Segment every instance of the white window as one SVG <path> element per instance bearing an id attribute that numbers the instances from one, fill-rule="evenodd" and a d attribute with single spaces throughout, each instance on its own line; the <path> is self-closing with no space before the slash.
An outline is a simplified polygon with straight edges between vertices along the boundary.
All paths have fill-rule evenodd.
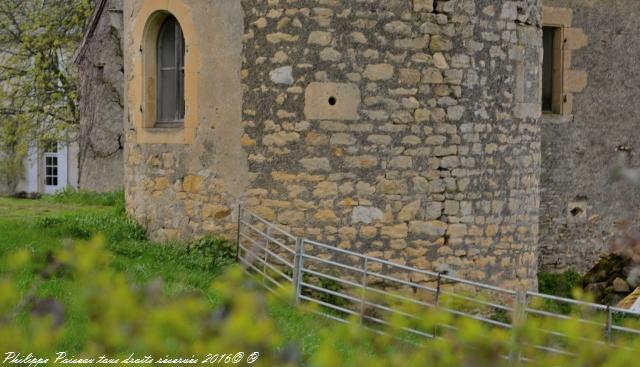
<path id="1" fill-rule="evenodd" d="M 59 184 L 59 167 L 58 144 L 56 143 L 49 143 L 45 148 L 44 154 L 45 172 L 44 178 L 46 187 L 57 187 Z"/>

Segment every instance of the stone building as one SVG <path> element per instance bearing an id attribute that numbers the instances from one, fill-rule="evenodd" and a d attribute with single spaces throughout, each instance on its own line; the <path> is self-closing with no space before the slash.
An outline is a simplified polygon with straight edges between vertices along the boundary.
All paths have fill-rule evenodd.
<path id="1" fill-rule="evenodd" d="M 462 1 L 401 0 L 377 1 L 260 1 L 135 0 L 124 2 L 124 49 L 126 108 L 125 185 L 129 213 L 149 229 L 154 238 L 189 237 L 208 232 L 231 234 L 234 229 L 234 213 L 239 203 L 268 219 L 288 226 L 294 233 L 409 265 L 429 269 L 447 267 L 463 277 L 511 286 L 535 287 L 537 270 L 540 147 L 540 65 L 542 57 L 541 7 L 537 0 L 515 1 L 466 0 Z"/>
<path id="2" fill-rule="evenodd" d="M 123 122 L 124 110 L 124 72 L 121 40 L 123 23 L 122 16 L 122 0 L 98 0 L 83 40 L 76 53 L 74 60 L 79 72 L 80 122 L 80 129 L 78 138 L 79 154 L 78 158 L 79 176 L 79 188 L 97 191 L 111 191 L 122 187 L 124 180 L 124 162 L 123 158 L 124 138 Z"/>
<path id="3" fill-rule="evenodd" d="M 610 238 L 619 231 L 615 223 L 623 221 L 637 228 L 640 203 L 640 188 L 638 184 L 620 178 L 619 167 L 640 167 L 640 106 L 637 102 L 640 97 L 640 68 L 637 61 L 640 50 L 640 38 L 636 37 L 640 25 L 640 0 L 544 0 L 543 25 L 548 26 L 561 37 L 561 51 L 553 53 L 561 64 L 557 77 L 563 84 L 557 87 L 563 105 L 551 106 L 557 110 L 543 114 L 540 125 L 542 134 L 540 232 L 540 269 L 561 270 L 572 268 L 582 271 L 589 269 L 603 252 L 607 252 Z"/>
<path id="4" fill-rule="evenodd" d="M 631 32 L 639 26 L 640 3 L 633 0 L 613 0 L 605 7 L 598 1 L 568 0 L 490 0 L 170 0 L 124 0 L 123 7 L 125 182 L 128 212 L 159 240 L 196 237 L 207 232 L 233 236 L 238 204 L 288 228 L 293 233 L 396 262 L 426 269 L 450 269 L 460 276 L 506 286 L 535 288 L 537 270 L 586 269 L 604 250 L 618 220 L 631 217 L 638 206 L 638 189 L 611 174 L 615 164 L 639 165 L 634 154 L 638 109 L 633 103 L 640 92 L 640 73 L 634 60 L 640 45 Z"/>

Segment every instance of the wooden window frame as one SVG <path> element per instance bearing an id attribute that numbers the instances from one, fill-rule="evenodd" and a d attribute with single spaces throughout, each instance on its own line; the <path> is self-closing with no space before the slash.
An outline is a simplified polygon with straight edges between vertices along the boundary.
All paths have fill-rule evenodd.
<path id="1" fill-rule="evenodd" d="M 127 52 L 131 57 L 132 67 L 131 72 L 127 75 L 128 113 L 135 132 L 133 138 L 137 144 L 181 144 L 190 145 L 195 143 L 196 133 L 199 122 L 199 74 L 202 67 L 202 58 L 199 51 L 199 41 L 190 6 L 182 0 L 161 1 L 155 0 L 140 0 L 140 7 L 135 16 L 136 21 L 131 24 L 125 22 L 125 27 L 128 35 Z M 174 16 L 182 28 L 185 44 L 185 58 L 184 62 L 185 76 L 185 87 L 184 91 L 185 111 L 183 127 L 174 127 L 157 125 L 157 63 L 156 46 L 158 34 L 163 20 L 169 15 Z"/>

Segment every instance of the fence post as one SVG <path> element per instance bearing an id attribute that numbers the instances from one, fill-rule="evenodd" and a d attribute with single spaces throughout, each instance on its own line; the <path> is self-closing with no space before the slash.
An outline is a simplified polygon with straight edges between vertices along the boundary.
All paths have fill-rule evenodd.
<path id="1" fill-rule="evenodd" d="M 606 338 L 608 343 L 611 343 L 612 325 L 612 313 L 611 306 L 607 304 L 606 308 L 607 314 L 607 319 L 605 333 Z"/>
<path id="2" fill-rule="evenodd" d="M 512 334 L 510 360 L 510 366 L 516 366 L 520 365 L 521 359 L 519 332 L 519 328 L 524 320 L 526 314 L 527 292 L 523 294 L 521 290 L 517 290 L 515 296 L 515 302 L 513 310 L 513 316 L 511 324 L 512 328 L 511 332 Z"/>
<path id="3" fill-rule="evenodd" d="M 266 275 L 267 273 L 267 266 L 269 259 L 270 242 L 271 232 L 271 226 L 267 226 L 266 230 L 264 255 L 263 268 L 263 274 Z M 266 285 L 267 278 L 265 277 L 267 276 L 263 277 L 263 281 Z"/>
<path id="4" fill-rule="evenodd" d="M 441 284 L 442 278 L 441 280 L 442 273 L 438 272 L 437 278 L 436 291 L 435 300 L 434 304 L 435 308 L 438 308 L 439 304 L 439 300 L 441 288 Z M 433 339 L 437 338 L 438 334 L 438 324 L 436 324 L 435 326 L 434 324 L 433 335 Z"/>
<path id="5" fill-rule="evenodd" d="M 363 274 L 361 282 L 362 287 L 361 292 L 361 298 L 360 313 L 361 317 L 360 322 L 362 323 L 364 319 L 365 306 L 366 302 L 366 291 L 368 279 L 367 280 L 368 274 L 368 258 L 364 256 L 363 261 L 362 267 L 363 271 Z"/>
<path id="6" fill-rule="evenodd" d="M 242 211 L 242 207 L 240 203 L 238 203 L 238 210 L 237 227 L 237 231 L 236 238 L 237 242 L 236 255 L 236 262 L 239 262 L 240 252 L 240 243 L 241 223 Z"/>
<path id="7" fill-rule="evenodd" d="M 439 272 L 437 277 L 436 294 L 435 303 L 435 307 L 438 307 L 441 288 L 441 277 L 442 273 Z"/>
<path id="8" fill-rule="evenodd" d="M 296 238 L 295 251 L 294 261 L 293 278 L 293 286 L 295 294 L 295 305 L 299 304 L 300 301 L 302 276 L 303 257 L 304 251 L 304 241 L 300 238 Z"/>

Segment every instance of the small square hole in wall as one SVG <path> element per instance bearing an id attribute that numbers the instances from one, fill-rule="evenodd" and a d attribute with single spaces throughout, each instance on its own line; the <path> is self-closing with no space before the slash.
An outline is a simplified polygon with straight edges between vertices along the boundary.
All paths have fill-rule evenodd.
<path id="1" fill-rule="evenodd" d="M 569 202 L 567 209 L 567 221 L 570 223 L 576 223 L 583 222 L 587 220 L 587 208 L 588 206 L 586 202 L 582 201 L 575 202 Z"/>

